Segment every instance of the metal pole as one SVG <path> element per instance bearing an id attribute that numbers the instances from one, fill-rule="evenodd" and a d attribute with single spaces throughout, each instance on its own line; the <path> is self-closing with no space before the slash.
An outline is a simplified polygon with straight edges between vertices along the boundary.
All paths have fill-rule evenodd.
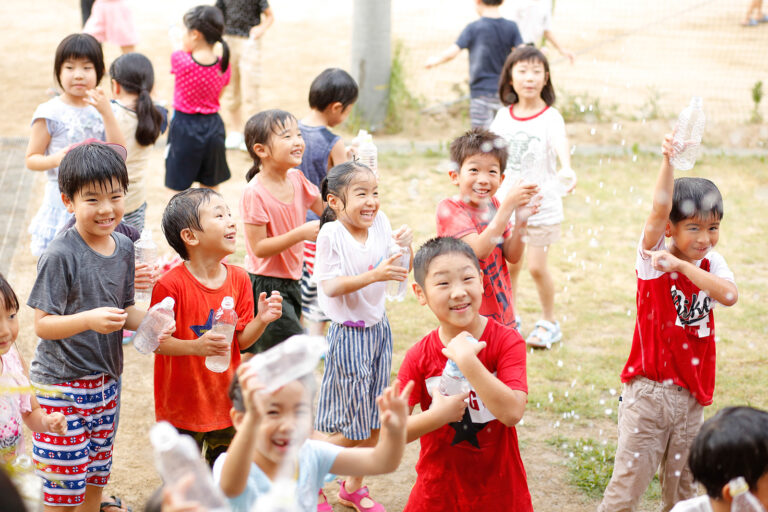
<path id="1" fill-rule="evenodd" d="M 382 126 L 387 113 L 391 59 L 391 0 L 355 0 L 353 10 L 353 22 L 351 56 L 351 73 L 358 83 L 360 92 L 356 107 L 362 121 L 374 131 Z"/>

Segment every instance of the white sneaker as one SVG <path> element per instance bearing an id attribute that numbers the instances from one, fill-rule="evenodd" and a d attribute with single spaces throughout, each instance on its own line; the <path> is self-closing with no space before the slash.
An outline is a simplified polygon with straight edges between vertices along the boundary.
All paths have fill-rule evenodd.
<path id="1" fill-rule="evenodd" d="M 240 149 L 244 144 L 244 137 L 242 133 L 238 132 L 231 132 L 226 136 L 225 143 L 225 147 L 228 149 Z"/>

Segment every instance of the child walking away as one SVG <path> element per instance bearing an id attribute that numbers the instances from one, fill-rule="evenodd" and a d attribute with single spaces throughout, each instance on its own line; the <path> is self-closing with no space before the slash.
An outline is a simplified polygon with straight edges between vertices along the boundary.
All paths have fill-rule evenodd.
<path id="1" fill-rule="evenodd" d="M 410 269 L 396 265 L 401 255 L 396 246 L 411 248 L 412 232 L 406 225 L 393 234 L 387 216 L 380 210 L 377 181 L 372 171 L 359 163 L 347 162 L 330 169 L 322 194 L 328 201 L 323 225 L 317 238 L 316 275 L 320 308 L 332 319 L 327 338 L 329 346 L 320 393 L 315 429 L 330 434 L 328 441 L 343 446 L 375 446 L 378 437 L 381 420 L 374 401 L 389 384 L 392 353 L 392 334 L 385 312 L 385 295 L 387 280 L 404 281 Z M 353 477 L 341 482 L 339 501 L 360 511 L 384 511 L 383 507 L 370 498 L 367 487 L 362 486 L 362 477 Z"/>
<path id="2" fill-rule="evenodd" d="M 274 16 L 267 0 L 216 0 L 215 6 L 220 9 L 224 18 L 224 38 L 230 50 L 231 84 L 223 91 L 222 102 L 229 119 L 229 128 L 226 143 L 226 148 L 247 150 L 244 140 L 242 111 L 251 114 L 258 111 L 258 97 L 262 79 L 261 72 L 261 38 L 274 22 Z"/>
<path id="3" fill-rule="evenodd" d="M 17 296 L 5 278 L 0 273 L 0 467 L 13 464 L 17 457 L 25 453 L 22 429 L 22 422 L 33 432 L 50 432 L 63 437 L 67 432 L 67 418 L 60 412 L 48 413 L 40 407 L 27 378 L 27 371 L 15 343 L 19 330 L 18 312 L 19 304 Z"/>
<path id="4" fill-rule="evenodd" d="M 301 163 L 304 145 L 296 118 L 283 110 L 267 110 L 252 116 L 245 125 L 246 144 L 254 163 L 246 175 L 247 184 L 241 199 L 241 214 L 245 227 L 247 256 L 246 269 L 250 275 L 254 297 L 263 292 L 279 291 L 283 298 L 283 313 L 281 318 L 269 325 L 257 343 L 247 350 L 252 353 L 262 352 L 294 335 L 303 333 L 301 322 L 301 296 L 299 280 L 301 276 L 304 240 L 316 240 L 320 221 L 305 221 L 309 209 L 319 216 L 322 211 L 322 203 L 319 190 L 296 167 Z"/>
<path id="5" fill-rule="evenodd" d="M 538 189 L 534 183 L 515 187 L 501 202 L 494 196 L 503 178 L 502 172 L 508 157 L 505 143 L 496 135 L 484 129 L 474 128 L 452 142 L 450 147 L 451 159 L 456 168 L 450 171 L 450 178 L 459 190 L 459 196 L 442 200 L 437 207 L 437 236 L 450 236 L 464 240 L 471 246 L 480 262 L 484 292 L 480 309 L 480 314 L 508 326 L 515 328 L 514 298 L 506 262 L 515 263 L 520 259 L 524 245 L 521 238 L 525 235 L 527 219 L 537 209 L 537 203 L 532 200 Z M 515 225 L 510 225 L 510 219 L 515 214 Z"/>
<path id="6" fill-rule="evenodd" d="M 349 115 L 358 96 L 358 85 L 346 71 L 338 68 L 328 68 L 315 78 L 310 87 L 309 98 L 310 114 L 298 122 L 305 145 L 305 151 L 299 168 L 311 183 L 319 187 L 330 168 L 348 160 L 346 147 L 341 137 L 332 133 L 330 129 L 344 122 Z M 301 292 L 303 319 L 310 334 L 322 335 L 328 318 L 320 309 L 317 299 L 317 285 L 313 278 L 316 245 L 314 241 L 304 241 L 304 261 L 301 280 Z M 318 216 L 310 210 L 307 214 L 307 221 L 317 220 Z"/>
<path id="7" fill-rule="evenodd" d="M 417 478 L 405 508 L 405 512 L 458 511 L 528 512 L 533 510 L 524 467 L 520 455 L 515 425 L 522 419 L 527 399 L 526 358 L 524 341 L 516 331 L 480 314 L 483 287 L 479 263 L 471 247 L 463 241 L 449 237 L 429 239 L 419 250 L 414 259 L 414 290 L 421 305 L 427 305 L 437 318 L 440 325 L 407 351 L 398 374 L 398 380 L 401 384 L 412 381 L 415 385 L 409 399 L 410 412 L 419 403 L 422 412 L 409 418 L 407 430 L 408 442 L 421 438 L 421 448 L 416 466 Z M 443 397 L 438 384 L 450 359 L 463 376 L 468 392 Z"/>
<path id="8" fill-rule="evenodd" d="M 174 298 L 177 329 L 174 337 L 160 345 L 155 355 L 154 386 L 156 420 L 169 422 L 182 432 L 191 436 L 196 440 L 209 464 L 213 464 L 217 456 L 226 450 L 234 434 L 228 406 L 223 398 L 240 360 L 240 352 L 255 342 L 268 324 L 281 316 L 281 298 L 278 293 L 258 295 L 258 315 L 254 318 L 254 299 L 247 273 L 241 268 L 221 262 L 235 251 L 236 225 L 223 198 L 211 189 L 195 188 L 175 194 L 163 213 L 162 228 L 168 242 L 184 261 L 162 276 L 152 290 L 152 305 L 168 297 Z M 237 320 L 234 338 L 226 339 L 225 335 L 212 329 L 216 313 L 225 298 L 233 298 Z M 229 366 L 218 374 L 206 368 L 205 358 L 211 356 L 228 356 Z"/>
<path id="9" fill-rule="evenodd" d="M 165 184 L 170 190 L 179 191 L 187 189 L 195 182 L 199 182 L 201 186 L 215 189 L 221 183 L 230 178 L 230 171 L 226 159 L 224 123 L 218 113 L 220 107 L 219 100 L 223 88 L 230 82 L 229 51 L 227 43 L 223 39 L 224 21 L 221 11 L 213 6 L 202 5 L 193 8 L 184 15 L 183 20 L 186 30 L 182 38 L 183 49 L 174 51 L 171 56 L 171 71 L 174 75 L 174 114 L 169 129 Z M 220 59 L 214 52 L 214 46 L 218 41 L 222 46 L 222 55 Z"/>
<path id="10" fill-rule="evenodd" d="M 102 49 L 97 40 L 86 34 L 72 34 L 63 39 L 57 47 L 54 62 L 54 73 L 63 93 L 37 107 L 33 115 L 31 132 L 25 160 L 26 167 L 33 171 L 45 171 L 47 179 L 42 205 L 32 220 L 29 228 L 32 254 L 39 257 L 57 233 L 71 217 L 62 201 L 58 183 L 59 164 L 71 146 L 92 138 L 125 145 L 125 142 L 106 95 L 97 87 L 105 71 Z"/>
<path id="11" fill-rule="evenodd" d="M 92 3 L 89 17 L 84 24 L 83 32 L 94 36 L 100 43 L 109 42 L 121 47 L 122 54 L 133 52 L 134 48 L 138 41 L 138 35 L 134 24 L 132 12 L 126 0 L 97 0 Z"/>
<path id="12" fill-rule="evenodd" d="M 70 431 L 79 433 L 74 437 L 50 433 L 35 433 L 33 453 L 38 475 L 44 479 L 44 502 L 47 507 L 69 507 L 82 505 L 86 510 L 96 510 L 101 502 L 102 489 L 109 480 L 113 445 L 120 397 L 118 381 L 123 369 L 122 328 L 135 330 L 146 314 L 134 306 L 134 260 L 133 245 L 127 237 L 113 231 L 123 216 L 125 191 L 128 185 L 124 147 L 91 143 L 74 147 L 61 161 L 59 185 L 66 208 L 75 215 L 75 225 L 54 239 L 39 260 L 37 276 L 27 304 L 35 310 L 35 332 L 40 338 L 31 367 L 30 376 L 42 408 L 48 413 L 61 412 L 66 415 Z M 172 325 L 160 335 L 161 340 L 167 339 L 173 329 Z"/>
<path id="13" fill-rule="evenodd" d="M 496 195 L 502 202 L 516 183 L 536 183 L 540 188 L 542 198 L 538 211 L 528 219 L 527 236 L 527 257 L 528 269 L 536 285 L 542 309 L 542 316 L 526 339 L 526 343 L 536 348 L 548 348 L 562 339 L 562 332 L 554 310 L 555 287 L 547 262 L 550 246 L 560 238 L 563 215 L 562 195 L 571 191 L 575 186 L 575 177 L 570 168 L 570 158 L 563 117 L 554 107 L 555 94 L 546 57 L 535 47 L 523 46 L 512 52 L 505 62 L 499 84 L 499 95 L 503 104 L 508 107 L 499 110 L 490 128 L 507 142 L 509 155 L 502 183 Z M 523 264 L 521 260 L 509 267 L 513 297 L 517 297 L 518 278 Z M 559 176 L 571 178 L 564 189 Z M 555 170 L 558 157 L 562 167 L 560 174 Z"/>
<path id="14" fill-rule="evenodd" d="M 652 208 L 640 237 L 635 266 L 637 277 L 637 310 L 635 330 L 629 357 L 621 375 L 624 386 L 619 405 L 618 441 L 613 473 L 598 511 L 633 511 L 657 470 L 660 474 L 664 510 L 669 510 L 676 502 L 693 497 L 697 493 L 690 470 L 686 463 L 688 451 L 701 423 L 704 407 L 712 403 L 715 380 L 715 329 L 713 308 L 717 302 L 730 307 L 736 303 L 738 294 L 733 275 L 722 256 L 713 250 L 719 239 L 719 229 L 723 214 L 723 199 L 715 184 L 706 179 L 689 177 L 674 179 L 670 158 L 676 153 L 669 135 L 662 146 L 663 159 L 652 197 Z"/>
<path id="15" fill-rule="evenodd" d="M 110 67 L 109 73 L 112 81 L 113 111 L 121 131 L 125 138 L 128 155 L 126 162 L 129 178 L 129 190 L 125 199 L 125 214 L 122 220 L 141 232 L 144 228 L 147 205 L 146 200 L 146 181 L 152 147 L 166 125 L 167 112 L 165 108 L 156 106 L 150 96 L 154 82 L 154 72 L 150 60 L 140 53 L 130 53 L 118 57 Z"/>
<path id="16" fill-rule="evenodd" d="M 432 57 L 427 60 L 425 67 L 430 68 L 453 59 L 464 49 L 469 50 L 470 84 L 470 118 L 472 127 L 488 128 L 496 112 L 501 106 L 498 99 L 497 90 L 500 73 L 505 59 L 512 49 L 523 42 L 516 23 L 502 17 L 498 9 L 504 0 L 474 0 L 479 19 L 466 26 L 455 43 L 448 48 L 441 54 Z"/>
<path id="17" fill-rule="evenodd" d="M 564 57 L 568 59 L 572 65 L 575 59 L 574 54 L 561 46 L 555 37 L 551 29 L 553 8 L 551 0 L 511 0 L 511 7 L 513 14 L 512 18 L 517 22 L 524 43 L 532 45 L 539 46 L 545 41 L 549 43 Z"/>

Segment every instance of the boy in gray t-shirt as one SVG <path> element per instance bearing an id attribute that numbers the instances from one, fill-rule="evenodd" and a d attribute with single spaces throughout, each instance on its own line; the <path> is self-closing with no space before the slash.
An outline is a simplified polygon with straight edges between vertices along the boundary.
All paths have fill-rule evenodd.
<path id="1" fill-rule="evenodd" d="M 146 313 L 134 307 L 134 247 L 126 236 L 113 232 L 123 216 L 128 177 L 125 165 L 125 148 L 116 144 L 86 143 L 71 149 L 61 162 L 58 179 L 65 206 L 76 218 L 75 226 L 63 232 L 50 243 L 38 262 L 38 274 L 27 304 L 35 309 L 35 330 L 40 339 L 31 367 L 31 381 L 36 385 L 38 402 L 48 413 L 61 412 L 67 417 L 68 431 L 63 437 L 50 433 L 34 434 L 33 453 L 38 473 L 44 480 L 44 504 L 51 507 L 84 505 L 87 510 L 96 509 L 101 501 L 101 491 L 109 479 L 117 409 L 119 404 L 118 381 L 123 368 L 122 328 L 136 329 Z"/>

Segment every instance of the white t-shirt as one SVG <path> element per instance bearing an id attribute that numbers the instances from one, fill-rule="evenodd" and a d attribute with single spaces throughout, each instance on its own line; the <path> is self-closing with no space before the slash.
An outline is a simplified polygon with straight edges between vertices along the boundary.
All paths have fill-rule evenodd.
<path id="1" fill-rule="evenodd" d="M 511 19 L 517 23 L 522 37 L 525 43 L 533 43 L 538 47 L 541 43 L 544 32 L 550 30 L 552 6 L 551 0 L 514 0 L 508 8 L 509 10 Z"/>
<path id="2" fill-rule="evenodd" d="M 542 201 L 538 213 L 529 219 L 528 224 L 532 226 L 560 224 L 563 220 L 563 208 L 557 176 L 557 158 L 556 147 L 564 142 L 566 134 L 563 117 L 555 107 L 548 107 L 535 116 L 524 118 L 512 117 L 510 106 L 499 109 L 489 129 L 508 142 L 508 158 L 503 180 L 496 194 L 497 198 L 502 201 L 510 189 L 521 179 L 538 184 L 542 195 Z"/>
<path id="3" fill-rule="evenodd" d="M 672 508 L 670 512 L 713 512 L 708 494 L 679 502 Z"/>
<path id="4" fill-rule="evenodd" d="M 389 220 L 383 212 L 379 210 L 368 232 L 368 238 L 364 244 L 356 241 L 340 221 L 335 221 L 324 224 L 319 233 L 317 239 L 314 275 L 317 285 L 319 306 L 333 322 L 348 325 L 361 326 L 363 321 L 365 327 L 373 326 L 383 319 L 385 312 L 386 281 L 373 283 L 357 291 L 335 297 L 327 297 L 321 282 L 342 276 L 355 276 L 375 268 L 382 260 L 386 258 L 395 245 Z"/>

